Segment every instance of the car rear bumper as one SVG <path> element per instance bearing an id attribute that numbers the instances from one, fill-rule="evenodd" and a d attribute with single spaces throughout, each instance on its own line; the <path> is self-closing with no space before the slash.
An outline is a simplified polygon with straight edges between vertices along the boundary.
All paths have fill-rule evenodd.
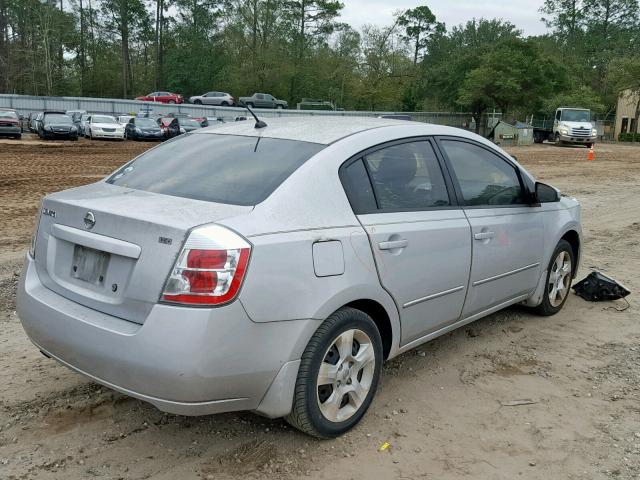
<path id="1" fill-rule="evenodd" d="M 157 304 L 142 325 L 101 313 L 71 301 L 44 287 L 37 274 L 34 261 L 28 254 L 18 288 L 17 311 L 23 326 L 30 339 L 41 351 L 71 368 L 110 388 L 151 403 L 161 410 L 181 415 L 199 415 L 241 410 L 256 410 L 268 416 L 286 415 L 290 409 L 298 360 L 308 340 L 319 323 L 314 320 L 300 320 L 288 322 L 253 323 L 239 301 L 220 308 L 186 308 Z M 265 408 L 260 406 L 264 398 L 272 399 Z M 273 398 L 285 400 L 274 404 Z M 277 391 L 269 391 L 272 384 Z"/>
<path id="2" fill-rule="evenodd" d="M 10 135 L 12 136 L 17 135 L 21 135 L 22 132 L 20 127 L 18 126 L 0 126 L 0 135 Z"/>

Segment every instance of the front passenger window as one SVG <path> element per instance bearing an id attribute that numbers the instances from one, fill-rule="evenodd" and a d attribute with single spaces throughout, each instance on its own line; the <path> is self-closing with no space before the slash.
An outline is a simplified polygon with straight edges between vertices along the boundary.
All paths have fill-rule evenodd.
<path id="1" fill-rule="evenodd" d="M 524 204 L 525 200 L 520 180 L 515 168 L 503 159 L 486 149 L 466 142 L 447 140 L 442 140 L 441 144 L 449 160 L 459 184 L 465 205 L 470 206 L 500 206 Z"/>

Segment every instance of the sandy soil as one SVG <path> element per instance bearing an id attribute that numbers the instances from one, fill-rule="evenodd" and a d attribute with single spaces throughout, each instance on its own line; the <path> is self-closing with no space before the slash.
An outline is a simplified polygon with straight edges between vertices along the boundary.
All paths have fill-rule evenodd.
<path id="1" fill-rule="evenodd" d="M 382 386 L 367 416 L 355 430 L 334 441 L 317 441 L 292 430 L 283 420 L 270 421 L 248 413 L 191 418 L 163 414 L 149 405 L 105 389 L 43 357 L 28 341 L 15 314 L 15 287 L 23 253 L 27 248 L 38 200 L 45 193 L 96 180 L 150 145 L 82 141 L 75 143 L 1 142 L 0 154 L 0 479 L 80 479 L 95 477 L 109 479 L 227 479 L 260 478 L 369 479 L 373 478 L 432 479 L 474 478 L 483 479 L 564 479 L 637 478 L 640 474 L 640 332 L 637 296 L 630 296 L 630 309 L 620 312 L 623 303 L 593 304 L 571 295 L 563 311 L 553 318 L 540 318 L 519 307 L 500 312 L 425 345 L 394 360 L 385 367 Z M 640 288 L 640 146 L 598 145 L 596 162 L 586 162 L 586 149 L 544 145 L 510 149 L 536 176 L 579 198 L 583 204 L 585 243 L 580 279 L 593 268 L 610 274 L 637 292 Z M 529 399 L 529 405 L 508 406 L 511 401 Z M 383 442 L 391 446 L 380 453 Z"/>

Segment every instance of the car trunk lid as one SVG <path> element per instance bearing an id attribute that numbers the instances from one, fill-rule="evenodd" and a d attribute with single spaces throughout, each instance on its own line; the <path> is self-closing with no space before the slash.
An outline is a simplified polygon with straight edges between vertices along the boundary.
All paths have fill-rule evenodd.
<path id="1" fill-rule="evenodd" d="M 84 306 L 137 323 L 142 323 L 162 293 L 163 286 L 188 233 L 193 227 L 248 213 L 254 208 L 201 201 L 130 189 L 102 182 L 50 195 L 44 199 L 36 243 L 36 266 L 42 283 L 51 290 Z"/>

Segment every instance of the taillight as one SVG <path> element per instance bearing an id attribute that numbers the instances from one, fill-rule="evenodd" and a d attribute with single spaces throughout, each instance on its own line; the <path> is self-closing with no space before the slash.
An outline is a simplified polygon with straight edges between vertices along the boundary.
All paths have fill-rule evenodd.
<path id="1" fill-rule="evenodd" d="M 236 297 L 245 275 L 251 250 L 251 246 L 243 237 L 224 227 L 217 225 L 209 225 L 192 230 L 167 280 L 161 299 L 167 302 L 190 305 L 218 305 L 230 302 Z"/>

